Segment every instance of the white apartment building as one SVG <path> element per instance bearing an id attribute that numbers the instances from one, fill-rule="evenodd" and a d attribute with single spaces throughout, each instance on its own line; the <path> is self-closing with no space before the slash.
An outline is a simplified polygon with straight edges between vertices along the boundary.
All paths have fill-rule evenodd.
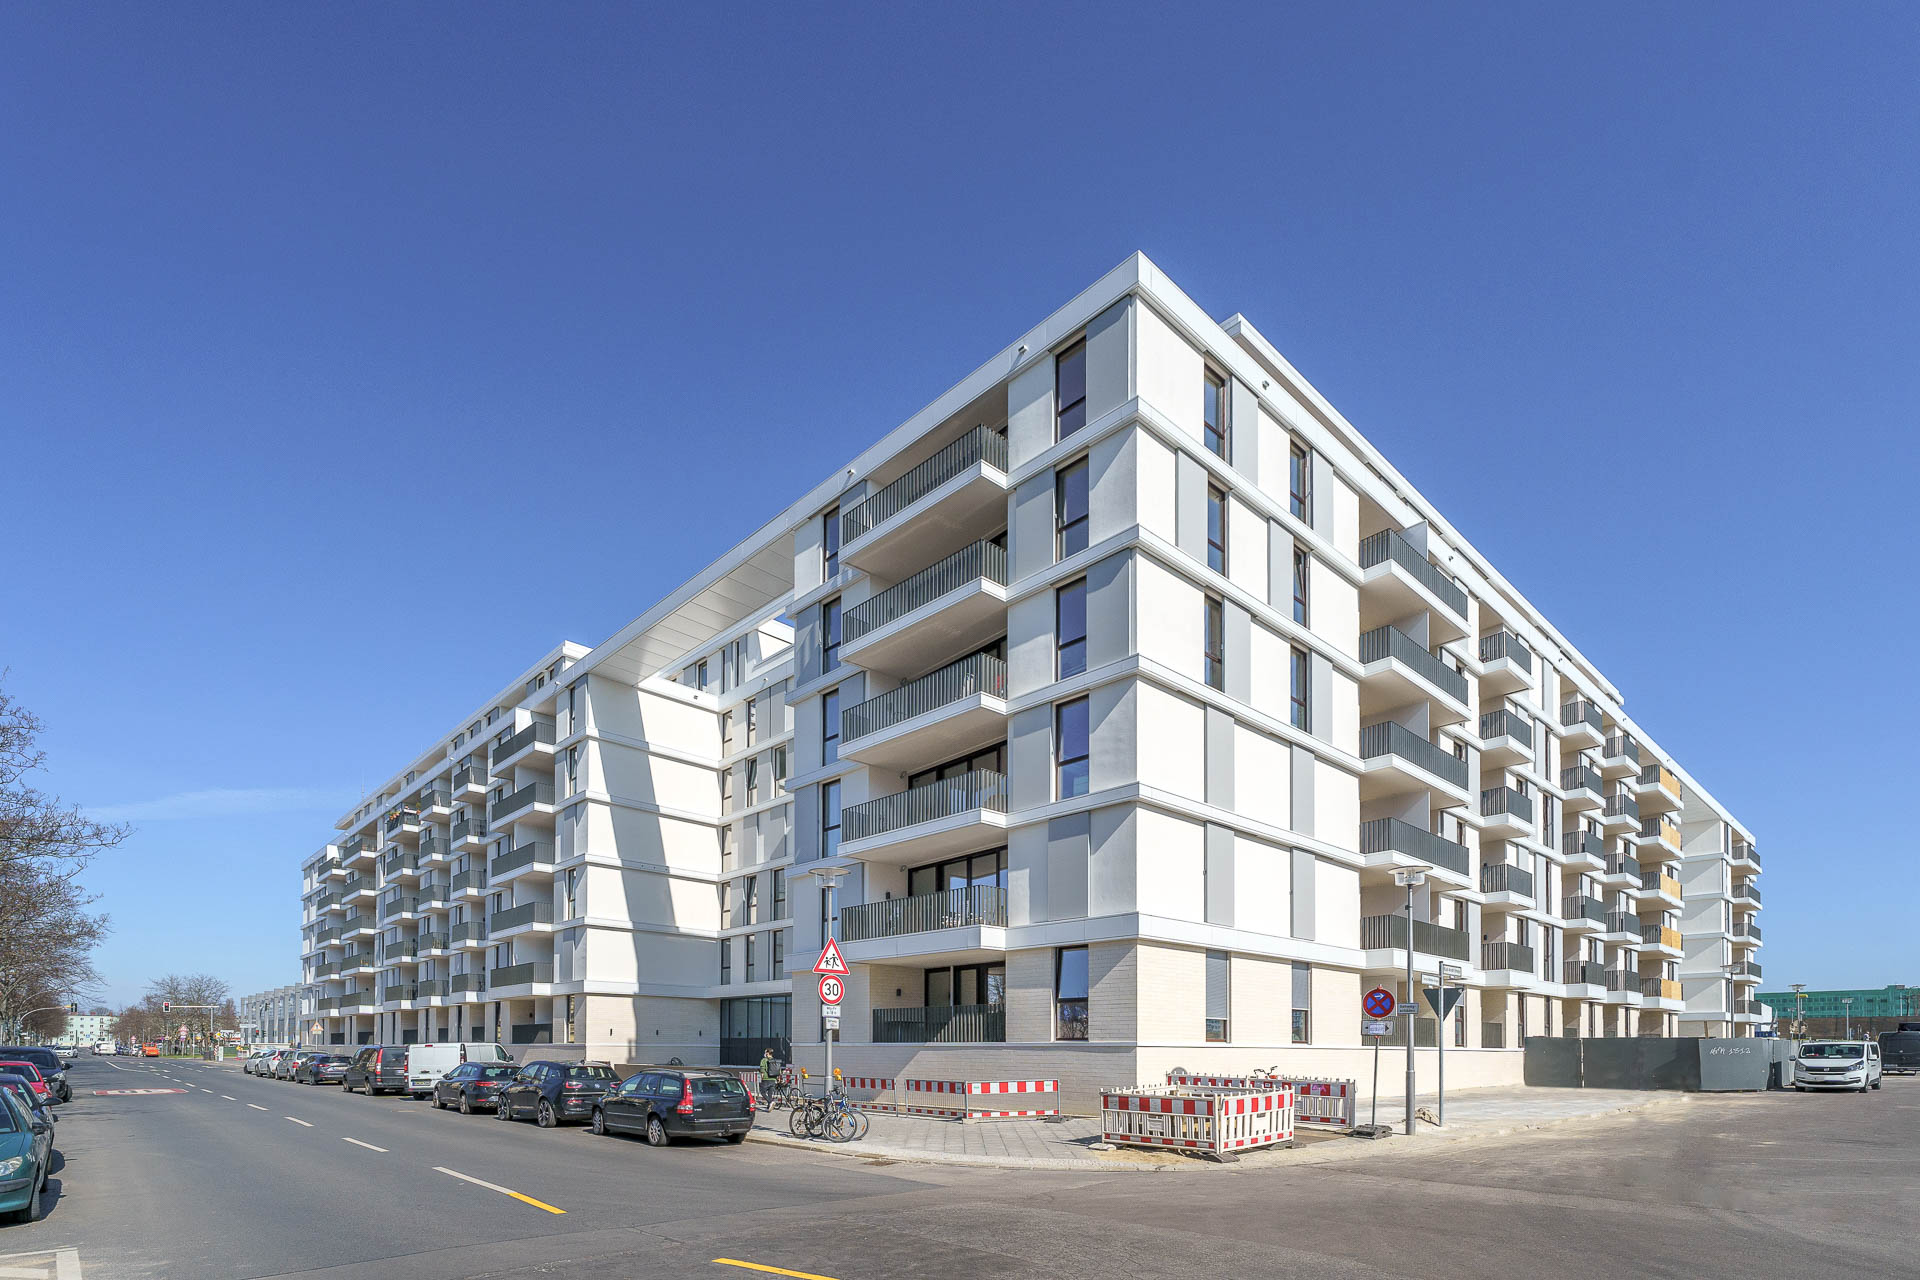
<path id="1" fill-rule="evenodd" d="M 1753 837 L 1625 711 L 1621 694 L 1245 320 L 1216 321 L 1136 254 L 599 647 L 562 646 L 501 690 L 359 806 L 306 865 L 307 962 L 334 1042 L 477 1036 L 625 1061 L 752 1061 L 764 1043 L 818 1069 L 824 1046 L 810 963 L 831 930 L 852 967 L 835 1061 L 853 1075 L 1061 1079 L 1069 1106 L 1103 1084 L 1153 1079 L 1171 1065 L 1355 1075 L 1363 1059 L 1359 996 L 1375 984 L 1402 992 L 1409 945 L 1417 974 L 1458 965 L 1469 993 L 1445 1029 L 1456 1083 L 1516 1081 L 1525 1035 L 1751 1034 L 1758 901 Z M 1409 905 L 1394 870 L 1431 868 Z"/>
<path id="2" fill-rule="evenodd" d="M 303 1020 L 303 1001 L 307 988 L 301 984 L 291 984 L 240 997 L 235 1003 L 243 1041 L 257 1044 L 294 1045 L 304 1043 L 311 1038 L 307 1033 L 309 1024 Z"/>

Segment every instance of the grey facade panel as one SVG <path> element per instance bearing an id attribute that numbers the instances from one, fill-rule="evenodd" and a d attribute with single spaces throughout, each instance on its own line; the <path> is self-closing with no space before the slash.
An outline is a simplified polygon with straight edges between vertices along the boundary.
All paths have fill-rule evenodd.
<path id="1" fill-rule="evenodd" d="M 1207 561 L 1207 473 L 1197 460 L 1185 452 L 1177 454 L 1176 485 L 1176 545 L 1203 566 Z"/>
<path id="2" fill-rule="evenodd" d="M 1209 804 L 1232 809 L 1235 802 L 1234 789 L 1235 764 L 1234 755 L 1234 722 L 1232 717 L 1220 708 L 1207 707 L 1206 712 L 1205 751 L 1205 800 Z"/>
<path id="3" fill-rule="evenodd" d="M 1336 478 L 1334 466 L 1318 452 L 1313 452 L 1310 457 L 1311 499 L 1310 524 L 1317 534 L 1331 542 L 1335 537 L 1333 500 Z"/>
<path id="4" fill-rule="evenodd" d="M 1268 555 L 1269 577 L 1267 604 L 1292 618 L 1292 564 L 1293 540 L 1286 528 L 1277 522 L 1268 521 Z"/>
<path id="5" fill-rule="evenodd" d="M 820 856 L 819 837 L 821 828 L 820 787 L 818 783 L 797 789 L 793 794 L 792 810 L 793 818 L 793 840 L 795 860 L 799 862 L 814 860 Z"/>
<path id="6" fill-rule="evenodd" d="M 1230 828 L 1209 822 L 1205 829 L 1205 919 L 1207 923 L 1230 927 L 1234 925 L 1235 836 Z"/>
<path id="7" fill-rule="evenodd" d="M 1036 825 L 1010 832 L 1008 844 L 1008 919 L 1011 926 L 1022 926 L 1050 919 L 1048 908 L 1046 833 Z"/>
<path id="8" fill-rule="evenodd" d="M 1084 918 L 1087 913 L 1088 872 L 1091 847 L 1091 822 L 1089 813 L 1082 813 L 1049 821 L 1047 831 L 1047 874 L 1048 918 L 1058 920 Z"/>
<path id="9" fill-rule="evenodd" d="M 795 621 L 793 648 L 795 668 L 794 684 L 804 684 L 821 676 L 822 663 L 821 610 L 817 604 L 804 609 Z"/>
<path id="10" fill-rule="evenodd" d="M 1314 816 L 1314 779 L 1315 757 L 1310 750 L 1297 745 L 1292 748 L 1291 788 L 1292 810 L 1291 829 L 1300 834 L 1310 836 L 1315 835 Z"/>
<path id="11" fill-rule="evenodd" d="M 1089 423 L 1124 403 L 1130 396 L 1132 299 L 1128 298 L 1118 302 L 1090 322 L 1086 330 L 1087 353 L 1087 419 Z"/>
<path id="12" fill-rule="evenodd" d="M 1260 469 L 1257 397 L 1253 391 L 1237 379 L 1229 379 L 1229 398 L 1230 462 L 1239 472 L 1259 483 L 1262 478 Z"/>
<path id="13" fill-rule="evenodd" d="M 1315 876 L 1317 861 L 1312 853 L 1302 850 L 1293 850 L 1292 889 L 1290 896 L 1293 937 L 1310 941 L 1316 937 L 1315 906 Z"/>
<path id="14" fill-rule="evenodd" d="M 1133 558 L 1124 553 L 1107 558 L 1090 567 L 1087 576 L 1087 662 L 1089 669 L 1121 660 L 1134 652 L 1132 593 Z"/>
<path id="15" fill-rule="evenodd" d="M 1224 603 L 1223 618 L 1225 629 L 1225 691 L 1228 696 L 1243 703 L 1251 703 L 1252 620 L 1250 612 L 1230 600 Z"/>
<path id="16" fill-rule="evenodd" d="M 1027 709 L 1009 718 L 1008 727 L 1008 764 L 1009 808 L 1016 811 L 1046 804 L 1051 801 L 1051 706 L 1041 706 Z"/>
<path id="17" fill-rule="evenodd" d="M 1011 515 L 1009 523 L 1008 574 L 1013 582 L 1043 570 L 1054 561 L 1055 542 L 1054 473 L 1050 470 L 1032 477 L 1018 487 L 1010 499 Z"/>
<path id="18" fill-rule="evenodd" d="M 1332 724 L 1332 673 L 1330 659 L 1315 651 L 1309 658 L 1310 685 L 1309 694 L 1310 731 L 1315 737 L 1330 741 Z"/>

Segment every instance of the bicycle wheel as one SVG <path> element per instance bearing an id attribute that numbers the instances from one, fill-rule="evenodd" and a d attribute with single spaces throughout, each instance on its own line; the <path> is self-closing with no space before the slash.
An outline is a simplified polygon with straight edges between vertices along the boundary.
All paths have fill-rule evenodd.
<path id="1" fill-rule="evenodd" d="M 850 1141 L 856 1136 L 857 1124 L 854 1113 L 846 1110 L 836 1109 L 828 1116 L 825 1127 L 826 1136 L 832 1141 L 842 1143 Z"/>
<path id="2" fill-rule="evenodd" d="M 863 1140 L 867 1134 L 869 1126 L 869 1120 L 866 1112 L 856 1109 L 851 1109 L 849 1113 L 853 1116 L 857 1123 L 857 1130 L 854 1135 L 854 1140 Z"/>
<path id="3" fill-rule="evenodd" d="M 789 1116 L 789 1130 L 791 1135 L 797 1137 L 808 1137 L 808 1114 L 809 1108 L 805 1105 L 796 1103 Z"/>

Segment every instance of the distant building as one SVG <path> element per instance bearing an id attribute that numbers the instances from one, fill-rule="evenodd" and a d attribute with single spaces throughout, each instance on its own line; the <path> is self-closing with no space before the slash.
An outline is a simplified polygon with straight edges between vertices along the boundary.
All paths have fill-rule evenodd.
<path id="1" fill-rule="evenodd" d="M 65 1030 L 53 1042 L 64 1045 L 93 1045 L 113 1038 L 112 1029 L 115 1017 L 111 1015 L 77 1014 L 68 1016 Z"/>
<path id="2" fill-rule="evenodd" d="M 1809 990 L 1797 995 L 1792 990 L 1758 994 L 1757 1000 L 1772 1006 L 1783 1025 L 1803 1015 L 1808 1019 L 1879 1018 L 1901 1018 L 1920 1019 L 1920 986 L 1893 984 L 1880 989 L 1832 990 Z M 1850 1006 L 1842 1004 L 1843 999 L 1852 1001 Z"/>
<path id="3" fill-rule="evenodd" d="M 259 1044 L 295 1044 L 301 1042 L 301 997 L 306 988 L 297 983 L 242 997 L 236 1002 L 243 1042 Z"/>

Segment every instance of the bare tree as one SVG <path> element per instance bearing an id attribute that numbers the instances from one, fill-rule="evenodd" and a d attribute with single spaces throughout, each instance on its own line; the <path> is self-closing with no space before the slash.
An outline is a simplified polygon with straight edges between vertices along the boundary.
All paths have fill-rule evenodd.
<path id="1" fill-rule="evenodd" d="M 38 718 L 0 688 L 0 874 L 24 863 L 57 863 L 76 871 L 100 851 L 119 845 L 129 833 L 127 826 L 98 823 L 29 784 L 27 776 L 44 767 L 45 756 L 36 743 L 43 726 Z"/>
<path id="2" fill-rule="evenodd" d="M 174 1010 L 162 1017 L 162 1039 L 177 1038 L 180 1027 L 185 1026 L 192 1036 L 205 1036 L 209 1043 L 218 1031 L 236 1029 L 237 1016 L 228 983 L 209 974 L 169 975 L 150 981 L 144 1002 L 157 1011 L 161 1003 L 170 1003 Z"/>

